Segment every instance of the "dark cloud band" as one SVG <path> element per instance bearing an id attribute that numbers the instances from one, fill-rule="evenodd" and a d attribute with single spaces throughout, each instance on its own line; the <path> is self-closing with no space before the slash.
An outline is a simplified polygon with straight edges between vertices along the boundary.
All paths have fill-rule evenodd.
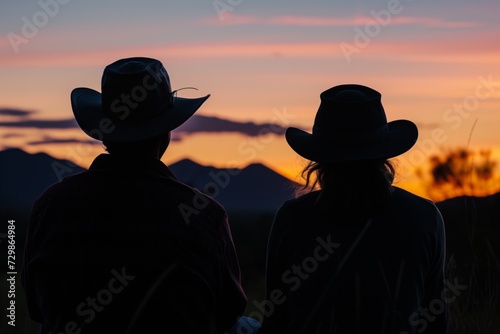
<path id="1" fill-rule="evenodd" d="M 199 133 L 237 133 L 252 137 L 271 134 L 276 135 L 280 135 L 284 133 L 286 128 L 278 124 L 272 123 L 239 122 L 212 116 L 195 115 L 182 125 L 173 131 L 173 140 L 178 141 L 187 135 Z M 13 120 L 0 122 L 0 127 L 21 128 L 54 129 L 78 129 L 78 124 L 73 118 L 67 119 L 48 120 L 40 119 L 31 119 L 25 118 L 34 112 L 12 109 L 0 109 L 0 115 L 16 116 L 20 118 Z M 48 141 L 31 142 L 32 145 L 36 145 L 48 143 L 60 143 L 65 141 L 46 142 Z M 72 139 L 68 139 L 67 143 L 73 143 Z"/>
<path id="2" fill-rule="evenodd" d="M 0 108 L 0 115 L 3 116 L 7 116 L 24 117 L 28 116 L 34 113 L 33 111 L 24 110 L 8 108 Z"/>

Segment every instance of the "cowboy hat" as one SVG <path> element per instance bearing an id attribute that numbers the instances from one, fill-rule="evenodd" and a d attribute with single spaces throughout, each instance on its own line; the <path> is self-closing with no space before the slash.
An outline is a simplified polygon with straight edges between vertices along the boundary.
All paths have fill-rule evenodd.
<path id="1" fill-rule="evenodd" d="M 416 143 L 418 136 L 418 130 L 415 124 L 408 120 L 397 120 L 388 122 L 381 101 L 381 94 L 372 88 L 356 84 L 346 84 L 335 86 L 321 93 L 320 98 L 321 102 L 317 112 L 311 133 L 292 127 L 287 129 L 285 135 L 287 142 L 296 153 L 309 160 L 319 162 L 340 162 L 391 158 L 406 152 Z"/>
<path id="2" fill-rule="evenodd" d="M 193 115 L 200 106 L 207 100 L 210 95 L 197 98 L 184 98 L 176 97 L 176 91 L 172 92 L 169 76 L 162 63 L 156 59 L 141 57 L 119 59 L 106 67 L 103 73 L 101 85 L 102 94 L 90 88 L 75 88 L 71 94 L 72 109 L 77 122 L 84 132 L 95 139 L 116 142 L 126 142 L 142 140 L 163 135 L 178 127 Z"/>

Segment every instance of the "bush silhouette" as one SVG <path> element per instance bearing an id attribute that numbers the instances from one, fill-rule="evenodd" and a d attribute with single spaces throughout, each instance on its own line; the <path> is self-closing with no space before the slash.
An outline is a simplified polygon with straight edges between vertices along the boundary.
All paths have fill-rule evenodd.
<path id="1" fill-rule="evenodd" d="M 424 173 L 421 168 L 416 170 L 417 176 L 425 183 L 428 196 L 433 200 L 438 201 L 453 197 L 464 196 L 483 196 L 488 195 L 500 190 L 498 177 L 496 174 L 497 161 L 491 159 L 491 149 L 483 149 L 476 151 L 471 150 L 467 148 L 460 147 L 458 148 L 450 149 L 441 154 L 433 155 L 429 157 L 429 170 L 428 174 Z"/>

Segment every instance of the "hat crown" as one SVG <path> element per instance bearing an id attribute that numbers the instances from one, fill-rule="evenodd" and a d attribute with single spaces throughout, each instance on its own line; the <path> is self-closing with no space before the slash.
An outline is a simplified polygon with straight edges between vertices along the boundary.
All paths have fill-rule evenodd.
<path id="1" fill-rule="evenodd" d="M 173 98 L 172 91 L 168 74 L 162 63 L 156 59 L 140 57 L 129 58 L 121 59 L 107 66 L 104 70 L 101 83 L 103 112 L 114 121 L 123 122 L 135 121 L 149 118 L 163 112 L 167 112 L 173 105 Z"/>
<path id="2" fill-rule="evenodd" d="M 381 102 L 381 94 L 378 92 L 368 87 L 354 84 L 347 84 L 345 85 L 336 86 L 325 91 L 320 96 L 321 102 L 315 118 L 313 129 L 313 133 L 321 137 L 326 141 L 335 142 L 340 138 L 344 140 L 351 138 L 354 140 L 360 140 L 365 137 L 370 137 L 370 133 L 381 133 L 385 131 L 387 126 L 387 120 L 385 112 Z"/>
<path id="3" fill-rule="evenodd" d="M 144 69 L 144 63 L 136 60 L 131 60 L 131 61 L 124 63 L 123 64 L 119 66 L 119 70 L 123 73 L 126 74 L 130 74 L 135 73 Z"/>
<path id="4" fill-rule="evenodd" d="M 346 90 L 342 90 L 337 93 L 336 93 L 334 97 L 338 99 L 339 101 L 352 102 L 360 101 L 366 98 L 366 95 L 362 92 L 358 90 L 350 89 L 344 89 Z"/>

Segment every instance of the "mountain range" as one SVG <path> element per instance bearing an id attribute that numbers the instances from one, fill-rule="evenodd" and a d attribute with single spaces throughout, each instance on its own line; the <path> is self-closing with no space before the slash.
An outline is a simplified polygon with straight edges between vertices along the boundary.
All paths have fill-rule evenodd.
<path id="1" fill-rule="evenodd" d="M 190 185 L 211 196 L 225 207 L 228 212 L 274 213 L 284 201 L 293 197 L 297 184 L 266 166 L 259 163 L 253 163 L 241 169 L 222 169 L 210 166 L 205 166 L 189 159 L 184 159 L 168 166 L 180 182 Z M 23 212 L 30 211 L 32 205 L 38 196 L 49 186 L 68 176 L 85 171 L 86 169 L 67 160 L 58 159 L 44 153 L 30 154 L 20 149 L 12 148 L 0 152 L 0 212 L 10 211 Z"/>

